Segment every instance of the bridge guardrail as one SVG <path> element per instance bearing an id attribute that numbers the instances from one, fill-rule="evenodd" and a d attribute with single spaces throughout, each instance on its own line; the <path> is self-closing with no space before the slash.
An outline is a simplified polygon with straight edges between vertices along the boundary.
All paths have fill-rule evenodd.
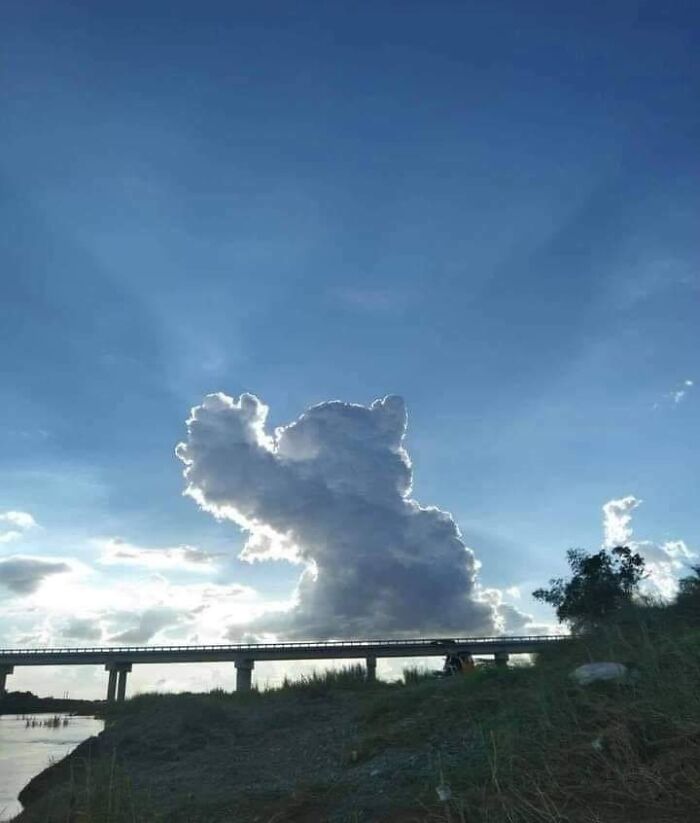
<path id="1" fill-rule="evenodd" d="M 252 653 L 257 652 L 312 649 L 317 650 L 339 648 L 374 648 L 380 646 L 398 648 L 434 647 L 436 645 L 464 645 L 504 643 L 515 644 L 524 644 L 556 642 L 569 639 L 571 635 L 523 635 L 513 636 L 502 635 L 483 637 L 395 639 L 320 641 L 250 644 L 229 644 L 134 646 L 62 647 L 0 649 L 0 658 L 7 656 L 27 655 L 104 654 L 117 655 L 161 652 L 178 653 L 213 651 L 247 652 Z"/>

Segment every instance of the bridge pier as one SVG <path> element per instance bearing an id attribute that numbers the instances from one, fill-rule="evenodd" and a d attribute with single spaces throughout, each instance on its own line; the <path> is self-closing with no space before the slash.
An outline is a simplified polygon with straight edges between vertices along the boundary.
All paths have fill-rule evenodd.
<path id="1" fill-rule="evenodd" d="M 11 665 L 0 664 L 0 697 L 4 696 L 7 692 L 6 687 L 6 680 L 7 676 L 12 674 L 15 668 Z"/>
<path id="2" fill-rule="evenodd" d="M 376 681 L 376 674 L 377 658 L 374 656 L 368 656 L 366 659 L 366 678 L 367 682 L 372 682 Z"/>
<path id="3" fill-rule="evenodd" d="M 107 693 L 107 702 L 121 702 L 125 700 L 127 679 L 127 674 L 132 671 L 132 664 L 121 662 L 110 662 L 105 664 L 105 668 L 109 673 Z"/>
<path id="4" fill-rule="evenodd" d="M 106 664 L 105 668 L 108 673 L 107 702 L 114 702 L 116 697 L 117 671 L 112 664 Z"/>
<path id="5" fill-rule="evenodd" d="M 127 675 L 132 669 L 132 664 L 122 664 L 118 670 L 117 698 L 117 702 L 124 702 L 126 694 Z"/>
<path id="6" fill-rule="evenodd" d="M 250 659 L 240 659 L 235 660 L 236 676 L 236 692 L 247 692 L 251 690 L 252 682 L 252 671 L 254 667 L 254 660 Z"/>
<path id="7" fill-rule="evenodd" d="M 507 668 L 509 659 L 509 653 L 501 651 L 494 654 L 494 658 L 496 666 L 500 668 Z"/>

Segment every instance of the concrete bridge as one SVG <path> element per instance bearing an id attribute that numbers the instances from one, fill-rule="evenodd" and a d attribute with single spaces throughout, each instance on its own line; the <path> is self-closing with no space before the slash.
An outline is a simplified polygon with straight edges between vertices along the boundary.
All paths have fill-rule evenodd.
<path id="1" fill-rule="evenodd" d="M 493 657 L 498 665 L 506 665 L 511 654 L 535 653 L 569 638 L 561 635 L 535 636 L 512 636 L 390 640 L 375 640 L 186 646 L 112 647 L 75 648 L 0 649 L 0 696 L 5 694 L 7 676 L 12 674 L 15 667 L 30 666 L 103 665 L 108 673 L 107 701 L 125 700 L 127 677 L 134 664 L 233 662 L 236 669 L 236 690 L 250 691 L 255 661 L 342 659 L 365 659 L 368 680 L 375 679 L 377 658 L 441 656 L 458 653 Z"/>

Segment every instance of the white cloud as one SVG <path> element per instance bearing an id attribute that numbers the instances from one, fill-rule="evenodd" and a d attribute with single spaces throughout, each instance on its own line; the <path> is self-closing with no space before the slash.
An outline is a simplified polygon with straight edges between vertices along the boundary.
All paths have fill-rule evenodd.
<path id="1" fill-rule="evenodd" d="M 21 529 L 26 530 L 36 526 L 37 525 L 32 515 L 26 512 L 16 511 L 7 511 L 7 512 L 0 514 L 0 522 L 11 524 Z"/>
<path id="2" fill-rule="evenodd" d="M 93 644 L 106 642 L 147 643 L 156 640 L 171 642 L 191 642 L 191 636 L 203 643 L 224 641 L 228 627 L 248 623 L 267 610 L 283 611 L 293 605 L 289 599 L 274 598 L 264 599 L 252 588 L 234 582 L 218 584 L 202 581 L 172 584 L 161 572 L 171 570 L 208 573 L 217 571 L 216 555 L 188 545 L 160 548 L 147 548 L 113 538 L 88 541 L 88 547 L 99 548 L 101 560 L 93 568 L 70 557 L 15 555 L 0 559 L 0 630 L 5 646 L 60 645 L 74 641 Z M 26 529 L 35 527 L 35 519 L 23 512 L 4 512 L 2 522 Z M 114 564 L 128 564 L 143 576 L 115 576 Z"/>
<path id="3" fill-rule="evenodd" d="M 519 599 L 521 595 L 519 587 L 514 586 L 504 589 L 482 587 L 477 584 L 476 595 L 479 599 L 490 604 L 494 611 L 497 632 L 508 635 L 526 635 L 556 633 L 556 628 L 553 624 L 535 623 L 532 615 L 526 614 L 513 604 L 509 602 L 504 598 Z"/>
<path id="4" fill-rule="evenodd" d="M 654 408 L 658 408 L 664 405 L 668 406 L 669 404 L 673 406 L 678 405 L 686 399 L 692 389 L 694 389 L 695 383 L 693 379 L 687 378 L 679 383 L 674 389 L 663 396 L 662 401 L 654 404 Z"/>
<path id="5" fill-rule="evenodd" d="M 282 603 L 265 603 L 252 588 L 237 584 L 194 584 L 174 585 L 156 576 L 135 586 L 131 584 L 122 588 L 112 600 L 113 608 L 102 612 L 101 619 L 108 627 L 108 642 L 136 644 L 148 643 L 164 634 L 180 642 L 223 642 L 227 625 L 235 623 L 247 623 L 268 608 L 289 605 Z M 190 639 L 192 635 L 198 636 L 196 641 Z"/>
<path id="6" fill-rule="evenodd" d="M 291 542 L 283 535 L 278 534 L 262 526 L 251 532 L 239 556 L 240 559 L 250 563 L 268 560 L 282 560 L 296 564 L 303 563 L 303 556 L 298 546 Z"/>
<path id="7" fill-rule="evenodd" d="M 685 542 L 681 540 L 673 540 L 659 544 L 648 541 L 633 542 L 631 547 L 644 557 L 648 575 L 643 586 L 649 593 L 658 594 L 665 598 L 672 598 L 678 592 L 678 578 L 689 572 L 689 567 L 698 556 L 689 549 Z"/>
<path id="8" fill-rule="evenodd" d="M 627 546 L 644 558 L 647 575 L 642 584 L 642 590 L 670 599 L 677 591 L 679 577 L 686 573 L 690 564 L 697 556 L 682 540 L 674 540 L 658 543 L 646 540 L 633 540 L 632 512 L 643 502 L 632 495 L 623 498 L 610 500 L 603 505 L 604 547 Z"/>
<path id="9" fill-rule="evenodd" d="M 632 537 L 632 531 L 631 526 L 632 512 L 643 502 L 631 495 L 622 498 L 610 500 L 603 505 L 604 521 L 604 545 L 608 548 L 613 548 L 617 546 L 627 546 Z"/>
<path id="10" fill-rule="evenodd" d="M 29 530 L 37 526 L 36 522 L 30 513 L 19 511 L 7 511 L 0 514 L 0 543 L 7 543 L 19 539 Z"/>
<path id="11" fill-rule="evenodd" d="M 175 451 L 185 465 L 186 493 L 216 517 L 233 520 L 251 535 L 242 555 L 246 560 L 286 559 L 306 565 L 297 585 L 294 608 L 283 613 L 263 615 L 249 630 L 312 638 L 421 633 L 493 633 L 500 624 L 495 604 L 480 597 L 476 584 L 477 561 L 471 549 L 467 548 L 451 515 L 434 507 L 424 507 L 411 498 L 412 466 L 404 445 L 407 412 L 401 397 L 387 397 L 367 407 L 334 401 L 312 407 L 293 423 L 276 429 L 273 437 L 265 431 L 268 408 L 253 395 L 243 394 L 238 400 L 220 393 L 208 395 L 187 420 L 187 438 Z"/>
<path id="12" fill-rule="evenodd" d="M 62 645 L 67 640 L 136 643 L 167 639 L 171 642 L 190 642 L 189 637 L 196 634 L 202 643 L 224 642 L 227 628 L 234 624 L 247 624 L 268 609 L 280 610 L 291 607 L 291 602 L 284 600 L 265 600 L 252 588 L 238 584 L 191 583 L 173 584 L 156 572 L 140 579 L 116 580 L 108 571 L 92 570 L 73 560 L 62 560 L 58 569 L 53 563 L 9 568 L 6 576 L 16 593 L 25 594 L 22 599 L 0 598 L 0 618 L 6 645 Z M 3 582 L 3 568 L 0 562 L 0 587 Z"/>
<path id="13" fill-rule="evenodd" d="M 688 390 L 694 386 L 694 380 L 687 379 L 683 382 L 682 387 L 672 392 L 671 396 L 673 400 L 676 404 L 680 403 L 686 396 L 688 394 Z"/>
<path id="14" fill-rule="evenodd" d="M 173 547 L 157 548 L 138 546 L 124 541 L 118 538 L 97 539 L 92 543 L 101 551 L 100 562 L 106 565 L 125 565 L 140 566 L 156 570 L 183 569 L 200 573 L 209 573 L 217 570 L 213 562 L 216 556 L 198 548 L 187 545 Z"/>

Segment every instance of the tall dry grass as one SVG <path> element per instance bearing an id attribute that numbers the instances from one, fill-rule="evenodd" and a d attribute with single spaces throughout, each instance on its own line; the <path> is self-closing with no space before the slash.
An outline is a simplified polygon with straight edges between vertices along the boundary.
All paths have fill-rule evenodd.
<path id="1" fill-rule="evenodd" d="M 461 699 L 461 712 L 471 712 L 475 726 L 474 743 L 458 767 L 445 778 L 453 783 L 455 798 L 433 819 L 474 823 L 690 823 L 700 818 L 700 630 L 659 607 L 635 608 L 616 623 L 541 657 L 530 671 L 493 672 Z M 574 667 L 588 661 L 613 661 L 626 663 L 634 675 L 622 683 L 602 682 L 580 688 L 568 676 Z M 496 703 L 484 703 L 486 688 Z"/>

